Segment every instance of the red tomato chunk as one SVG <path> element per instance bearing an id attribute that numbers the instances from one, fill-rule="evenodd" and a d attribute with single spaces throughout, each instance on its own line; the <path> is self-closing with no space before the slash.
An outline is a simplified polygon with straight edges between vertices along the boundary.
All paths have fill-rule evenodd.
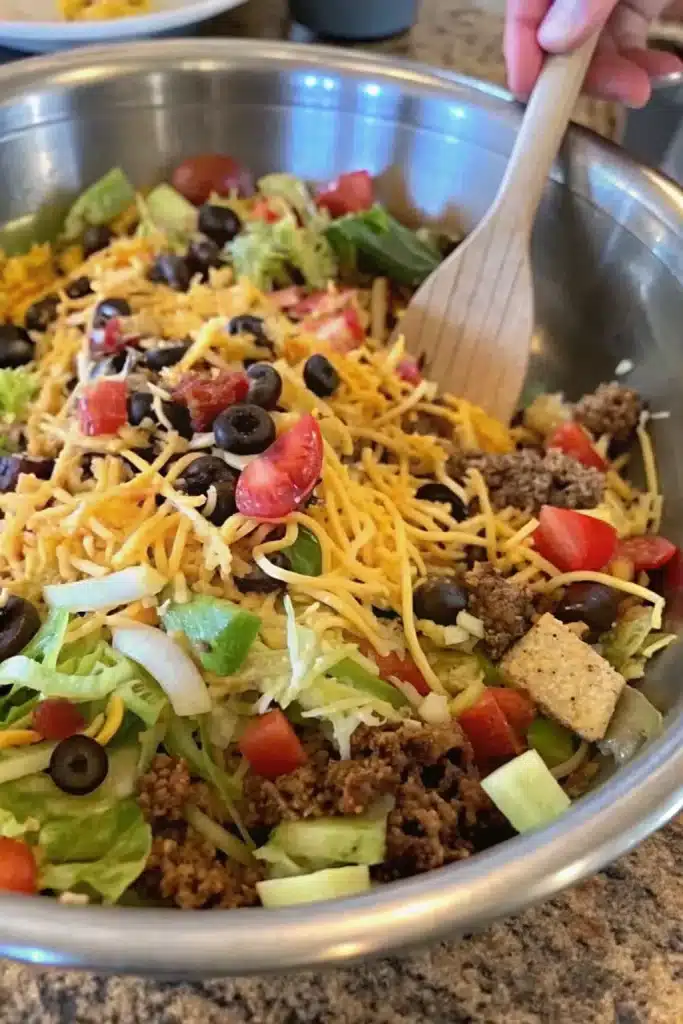
<path id="1" fill-rule="evenodd" d="M 51 698 L 40 702 L 33 711 L 32 720 L 33 727 L 43 738 L 51 740 L 60 740 L 65 739 L 83 730 L 86 721 L 77 706 L 67 699 Z"/>
<path id="2" fill-rule="evenodd" d="M 618 543 L 616 551 L 616 557 L 624 557 L 632 562 L 636 571 L 647 571 L 657 569 L 665 565 L 671 561 L 676 553 L 677 549 L 675 545 L 665 538 L 657 535 L 647 535 L 638 537 L 631 537 Z"/>
<path id="3" fill-rule="evenodd" d="M 601 569 L 613 558 L 617 545 L 617 532 L 611 525 L 591 516 L 574 511 L 546 505 L 542 507 L 539 517 L 539 525 L 533 535 L 535 547 L 539 554 L 563 572 L 582 571 L 596 571 Z"/>
<path id="4" fill-rule="evenodd" d="M 343 174 L 317 194 L 316 201 L 319 207 L 327 209 L 333 218 L 370 209 L 374 201 L 372 177 L 367 170 L 361 170 Z"/>
<path id="5" fill-rule="evenodd" d="M 239 744 L 239 749 L 255 773 L 269 779 L 290 773 L 307 762 L 307 755 L 296 734 L 283 712 L 277 708 L 248 722 Z"/>
<path id="6" fill-rule="evenodd" d="M 586 431 L 577 423 L 570 421 L 563 424 L 556 429 L 548 441 L 548 447 L 559 449 L 569 456 L 574 458 L 585 466 L 604 471 L 607 467 L 607 462 L 595 447 L 592 440 Z"/>
<path id="7" fill-rule="evenodd" d="M 281 435 L 266 451 L 247 466 L 241 474 L 236 488 L 236 501 L 238 510 L 244 515 L 266 521 L 280 519 L 300 507 L 318 482 L 322 468 L 323 456 L 322 436 L 317 421 L 310 415 L 305 415 L 292 427 Z"/>
<path id="8" fill-rule="evenodd" d="M 525 743 L 515 732 L 508 721 L 491 689 L 487 689 L 475 704 L 458 715 L 458 722 L 472 744 L 476 762 L 481 767 L 489 767 L 493 764 L 517 755 L 525 750 Z"/>
<path id="9" fill-rule="evenodd" d="M 214 377 L 208 373 L 188 372 L 182 377 L 173 392 L 173 398 L 186 405 L 189 411 L 194 429 L 198 431 L 209 431 L 216 417 L 227 408 L 246 399 L 249 388 L 249 380 L 245 372 L 239 371 L 234 372 L 225 370 Z"/>
<path id="10" fill-rule="evenodd" d="M 37 865 L 31 848 L 24 842 L 15 839 L 0 837 L 0 890 L 26 894 L 35 894 L 37 890 Z"/>
<path id="11" fill-rule="evenodd" d="M 78 409 L 80 428 L 85 435 L 92 436 L 115 434 L 127 421 L 127 386 L 124 380 L 102 380 L 84 389 L 79 401 Z"/>
<path id="12" fill-rule="evenodd" d="M 192 203 L 199 206 L 207 201 L 213 193 L 222 196 L 228 196 L 233 190 L 244 197 L 253 194 L 253 179 L 249 171 L 232 157 L 219 154 L 200 154 L 186 160 L 176 168 L 172 176 L 172 186 Z"/>

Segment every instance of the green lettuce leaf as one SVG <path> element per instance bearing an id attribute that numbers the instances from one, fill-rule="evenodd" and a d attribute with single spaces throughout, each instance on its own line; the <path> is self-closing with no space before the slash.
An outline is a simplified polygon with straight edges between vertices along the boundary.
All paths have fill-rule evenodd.
<path id="1" fill-rule="evenodd" d="M 313 226 L 301 227 L 293 217 L 284 217 L 271 225 L 261 221 L 251 222 L 227 247 L 237 275 L 246 277 L 257 287 L 264 291 L 291 283 L 290 267 L 300 272 L 306 284 L 315 289 L 323 289 L 328 281 L 337 276 L 337 264 L 333 250 L 324 234 Z"/>
<path id="2" fill-rule="evenodd" d="M 3 367 L 0 371 L 0 414 L 13 420 L 25 418 L 31 400 L 35 395 L 38 389 L 37 375 L 23 368 L 12 369 Z"/>
<path id="3" fill-rule="evenodd" d="M 318 216 L 318 210 L 307 186 L 302 180 L 293 175 L 284 173 L 273 173 L 258 179 L 258 191 L 267 198 L 282 199 L 293 209 L 305 224 Z"/>
<path id="4" fill-rule="evenodd" d="M 32 639 L 22 653 L 26 657 L 36 661 L 48 667 L 55 667 L 65 639 L 70 617 L 67 611 L 60 609 L 51 609 L 46 619 L 38 632 Z"/>
<path id="5" fill-rule="evenodd" d="M 417 288 L 441 262 L 441 255 L 437 248 L 423 240 L 413 231 L 403 225 L 378 205 L 369 210 L 344 216 L 332 221 L 326 228 L 326 236 L 336 254 L 342 269 L 346 271 L 353 271 L 358 263 L 372 272 L 383 274 L 400 284 Z"/>
<path id="6" fill-rule="evenodd" d="M 138 665 L 132 666 L 131 662 L 131 667 L 136 673 L 136 677 L 128 680 L 117 687 L 115 692 L 123 701 L 127 709 L 139 718 L 148 728 L 155 725 L 169 704 L 167 697 L 159 685 Z"/>
<path id="7" fill-rule="evenodd" d="M 226 600 L 198 594 L 185 604 L 170 604 L 163 616 L 164 625 L 168 633 L 176 631 L 183 632 L 194 646 L 204 668 L 219 675 L 230 675 L 238 671 L 244 662 L 260 628 L 261 620 L 251 613 Z"/>
<path id="8" fill-rule="evenodd" d="M 108 224 L 132 205 L 135 201 L 135 190 L 121 168 L 114 168 L 83 192 L 76 200 L 67 214 L 63 230 L 64 240 L 71 241 L 78 239 L 87 226 Z"/>
<path id="9" fill-rule="evenodd" d="M 106 902 L 115 903 L 142 872 L 151 849 L 151 828 L 145 821 L 137 803 L 133 799 L 122 801 L 107 809 L 89 815 L 85 829 L 82 822 L 72 818 L 52 820 L 40 830 L 39 845 L 48 862 L 41 866 L 40 887 L 60 892 L 84 886 L 100 894 Z"/>
<path id="10" fill-rule="evenodd" d="M 60 697 L 78 701 L 90 701 L 102 699 L 112 693 L 120 686 L 135 677 L 135 668 L 125 659 L 118 659 L 114 665 L 108 665 L 102 660 L 96 661 L 89 671 L 84 673 L 56 671 L 22 655 L 18 655 L 5 661 L 0 667 L 0 684 L 17 684 L 40 693 L 46 697 Z"/>
<path id="11" fill-rule="evenodd" d="M 40 824 L 37 819 L 28 817 L 24 820 L 20 821 L 9 811 L 0 807 L 0 836 L 7 838 L 19 838 L 24 836 L 29 832 L 35 832 L 39 830 Z"/>
<path id="12" fill-rule="evenodd" d="M 139 194 L 136 198 L 140 215 L 140 221 L 137 232 L 142 237 L 158 230 L 166 235 L 172 245 L 182 247 L 186 246 L 193 234 L 197 231 L 198 217 L 197 208 L 190 203 L 170 185 L 162 183 L 150 192 L 144 200 Z"/>

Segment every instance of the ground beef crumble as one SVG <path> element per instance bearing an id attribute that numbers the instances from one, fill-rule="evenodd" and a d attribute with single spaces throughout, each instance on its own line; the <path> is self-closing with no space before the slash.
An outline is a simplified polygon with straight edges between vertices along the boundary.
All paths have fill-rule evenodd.
<path id="1" fill-rule="evenodd" d="M 493 660 L 501 658 L 511 645 L 529 630 L 534 609 L 530 592 L 525 588 L 508 581 L 489 563 L 479 563 L 463 577 L 465 585 L 469 592 L 468 610 L 484 622 L 484 640 Z"/>
<path id="2" fill-rule="evenodd" d="M 631 438 L 636 427 L 644 405 L 637 392 L 616 382 L 601 383 L 593 393 L 585 396 L 575 405 L 574 417 L 596 437 L 609 433 L 617 441 L 626 442 Z"/>
<path id="3" fill-rule="evenodd" d="M 373 871 L 378 879 L 404 878 L 466 857 L 489 842 L 484 838 L 497 815 L 480 786 L 469 743 L 456 722 L 437 727 L 407 722 L 377 728 L 359 727 L 351 737 L 351 761 L 338 761 L 327 744 L 314 739 L 308 764 L 288 775 L 272 781 L 253 776 L 246 779 L 247 814 L 249 823 L 275 825 L 280 821 L 334 814 L 364 813 L 381 795 L 390 794 L 396 802 L 388 817 L 386 860 Z"/>
<path id="4" fill-rule="evenodd" d="M 152 823 L 156 820 L 173 821 L 183 819 L 183 809 L 189 798 L 192 790 L 191 778 L 185 761 L 162 754 L 156 754 L 148 772 L 140 779 L 138 789 L 138 803 L 146 819 Z"/>
<path id="5" fill-rule="evenodd" d="M 455 480 L 463 480 L 468 468 L 476 468 L 483 474 L 494 509 L 499 510 L 509 506 L 535 514 L 545 504 L 574 509 L 594 508 L 602 499 L 605 484 L 604 475 L 595 469 L 584 467 L 581 463 L 557 450 L 540 453 L 532 449 L 522 449 L 510 454 L 465 453 L 461 452 L 449 459 L 448 472 Z"/>

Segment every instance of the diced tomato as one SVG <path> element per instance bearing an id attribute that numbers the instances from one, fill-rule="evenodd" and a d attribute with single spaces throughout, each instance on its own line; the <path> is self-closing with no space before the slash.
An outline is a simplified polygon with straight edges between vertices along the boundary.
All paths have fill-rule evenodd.
<path id="1" fill-rule="evenodd" d="M 121 318 L 113 316 L 103 327 L 94 329 L 90 335 L 90 350 L 93 355 L 112 355 L 122 351 L 133 338 L 126 337 Z"/>
<path id="2" fill-rule="evenodd" d="M 242 514 L 265 521 L 281 518 L 296 510 L 304 502 L 319 480 L 323 461 L 323 443 L 319 425 L 311 415 L 305 415 L 295 425 L 285 432 L 261 455 L 249 464 L 240 475 L 236 490 L 236 505 Z"/>
<path id="3" fill-rule="evenodd" d="M 37 865 L 31 848 L 24 842 L 12 838 L 0 837 L 0 890 L 26 894 L 35 894 L 37 890 Z"/>
<path id="4" fill-rule="evenodd" d="M 335 351 L 345 353 L 359 347 L 365 339 L 365 334 L 355 305 L 349 305 L 341 312 L 330 316 L 314 317 L 304 320 L 301 324 L 301 331 L 313 334 L 322 341 L 328 342 Z"/>
<path id="5" fill-rule="evenodd" d="M 206 202 L 213 193 L 222 196 L 227 196 L 234 191 L 243 196 L 247 196 L 253 194 L 253 178 L 249 171 L 232 157 L 219 154 L 199 154 L 186 160 L 175 169 L 171 180 L 173 187 L 192 203 L 198 206 Z"/>
<path id="6" fill-rule="evenodd" d="M 660 568 L 670 562 L 677 550 L 676 546 L 666 538 L 657 535 L 636 536 L 618 542 L 616 553 L 616 557 L 625 557 L 632 562 L 636 571 L 647 571 Z"/>
<path id="7" fill-rule="evenodd" d="M 364 653 L 375 661 L 377 665 L 382 678 L 388 680 L 393 677 L 411 685 L 422 696 L 427 696 L 431 691 L 429 685 L 416 664 L 409 656 L 402 657 L 395 651 L 383 657 L 368 645 L 361 647 Z"/>
<path id="8" fill-rule="evenodd" d="M 422 374 L 416 361 L 410 357 L 406 357 L 397 363 L 396 371 L 399 377 L 407 383 L 417 386 L 422 380 Z"/>
<path id="9" fill-rule="evenodd" d="M 60 740 L 65 739 L 83 730 L 86 721 L 77 706 L 67 699 L 52 698 L 41 701 L 35 708 L 32 717 L 33 728 L 45 739 L 54 740 Z"/>
<path id="10" fill-rule="evenodd" d="M 574 458 L 585 466 L 603 470 L 607 469 L 607 462 L 597 450 L 588 434 L 581 425 L 572 421 L 567 421 L 559 426 L 553 433 L 548 441 L 548 448 L 555 448 Z"/>
<path id="11" fill-rule="evenodd" d="M 282 215 L 266 198 L 257 200 L 251 209 L 250 214 L 251 219 L 260 220 L 270 224 L 275 223 L 281 219 Z"/>
<path id="12" fill-rule="evenodd" d="M 197 372 L 191 371 L 183 375 L 173 392 L 174 399 L 186 405 L 189 410 L 194 429 L 198 431 L 209 430 L 217 416 L 228 407 L 245 400 L 249 389 L 249 379 L 243 371 L 234 372 L 226 370 L 214 377 L 208 372 Z"/>
<path id="13" fill-rule="evenodd" d="M 78 404 L 79 421 L 81 430 L 87 436 L 115 434 L 127 422 L 127 386 L 124 380 L 103 379 L 84 389 Z"/>
<path id="14" fill-rule="evenodd" d="M 270 293 L 269 297 L 271 301 L 278 309 L 285 310 L 289 310 L 296 306 L 302 298 L 303 290 L 302 286 L 292 286 L 287 288 L 281 289 Z"/>
<path id="15" fill-rule="evenodd" d="M 356 298 L 357 289 L 346 288 L 339 291 L 317 291 L 299 298 L 296 304 L 291 307 L 289 315 L 295 318 L 314 317 L 324 317 L 340 311 Z"/>
<path id="16" fill-rule="evenodd" d="M 325 188 L 317 193 L 316 202 L 319 207 L 327 209 L 332 217 L 336 218 L 348 214 L 370 209 L 374 201 L 374 193 L 372 177 L 366 169 L 343 174 Z"/>
<path id="17" fill-rule="evenodd" d="M 488 691 L 493 697 L 517 736 L 521 738 L 525 736 L 528 729 L 536 716 L 536 712 L 533 704 L 527 696 L 519 691 L 506 687 L 490 687 Z"/>
<path id="18" fill-rule="evenodd" d="M 617 532 L 611 525 L 599 519 L 571 510 L 546 505 L 542 507 L 539 517 L 539 525 L 533 534 L 534 545 L 539 554 L 563 572 L 599 570 L 607 564 L 614 555 L 617 544 Z"/>
<path id="19" fill-rule="evenodd" d="M 524 750 L 525 744 L 512 728 L 490 688 L 488 688 L 475 704 L 463 711 L 458 717 L 458 721 L 473 747 L 476 762 L 481 767 L 490 767 L 496 762 L 516 756 Z"/>
<path id="20" fill-rule="evenodd" d="M 248 724 L 238 744 L 240 751 L 256 774 L 271 779 L 290 773 L 307 763 L 307 754 L 282 710 L 274 709 L 263 715 L 251 720 Z"/>

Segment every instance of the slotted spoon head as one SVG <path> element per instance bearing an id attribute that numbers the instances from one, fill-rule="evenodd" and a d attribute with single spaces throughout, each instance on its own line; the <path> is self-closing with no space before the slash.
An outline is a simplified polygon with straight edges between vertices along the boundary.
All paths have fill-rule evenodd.
<path id="1" fill-rule="evenodd" d="M 420 359 L 425 376 L 437 382 L 443 390 L 466 398 L 507 424 L 516 408 L 528 367 L 530 341 L 534 325 L 534 303 L 527 235 L 522 232 L 508 233 L 501 248 L 500 223 L 488 217 L 445 262 L 427 279 L 414 296 L 396 331 L 405 337 L 409 350 Z"/>
<path id="2" fill-rule="evenodd" d="M 570 54 L 548 57 L 528 105 L 502 183 L 492 207 L 475 231 L 417 290 L 392 337 L 404 336 L 408 350 L 423 360 L 426 375 L 437 382 L 441 389 L 470 400 L 507 424 L 517 406 L 528 366 L 534 322 L 533 290 L 529 256 L 531 230 L 543 190 L 566 129 L 598 39 L 596 32 Z"/>

